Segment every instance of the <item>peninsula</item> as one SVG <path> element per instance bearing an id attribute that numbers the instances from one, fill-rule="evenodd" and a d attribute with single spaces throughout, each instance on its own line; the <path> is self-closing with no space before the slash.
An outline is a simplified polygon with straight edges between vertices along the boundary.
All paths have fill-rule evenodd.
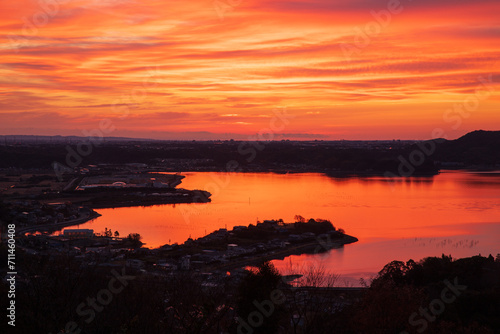
<path id="1" fill-rule="evenodd" d="M 266 220 L 245 226 L 236 226 L 231 230 L 222 228 L 196 240 L 189 239 L 181 245 L 164 245 L 159 249 L 166 251 L 171 261 L 166 261 L 169 267 L 174 267 L 178 264 L 185 269 L 198 269 L 206 271 L 223 270 L 229 270 L 251 266 L 267 261 L 282 259 L 291 255 L 314 254 L 325 252 L 333 248 L 339 248 L 346 244 L 358 241 L 355 237 L 345 234 L 344 230 L 335 228 L 329 220 L 311 219 L 307 220 L 297 215 L 294 223 L 285 223 L 282 219 L 276 220 Z"/>

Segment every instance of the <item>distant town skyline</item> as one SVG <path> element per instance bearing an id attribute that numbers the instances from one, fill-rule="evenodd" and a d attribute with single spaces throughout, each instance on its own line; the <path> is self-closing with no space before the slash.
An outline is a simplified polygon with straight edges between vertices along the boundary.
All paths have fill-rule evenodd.
<path id="1" fill-rule="evenodd" d="M 0 10 L 0 135 L 42 135 L 85 136 L 99 133 L 111 137 L 193 140 L 249 140 L 260 133 L 262 139 L 321 140 L 419 140 L 443 136 L 453 140 L 473 130 L 498 130 L 500 31 L 498 20 L 500 2 L 491 0 L 466 1 L 330 0 L 305 1 L 217 0 L 169 1 L 91 0 L 2 1 Z"/>

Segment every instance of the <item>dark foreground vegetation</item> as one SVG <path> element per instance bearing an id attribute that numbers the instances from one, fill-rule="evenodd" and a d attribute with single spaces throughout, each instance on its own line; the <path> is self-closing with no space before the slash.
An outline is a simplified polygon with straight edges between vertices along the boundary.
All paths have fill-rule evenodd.
<path id="1" fill-rule="evenodd" d="M 427 258 L 417 263 L 411 260 L 407 262 L 394 261 L 386 265 L 373 282 L 361 300 L 347 308 L 332 322 L 332 326 L 340 328 L 347 332 L 364 333 L 498 333 L 500 329 L 500 255 L 485 257 L 477 256 L 454 260 L 448 255 L 440 258 L 434 257 Z"/>
<path id="2" fill-rule="evenodd" d="M 240 275 L 228 275 L 223 280 L 211 281 L 203 273 L 183 272 L 161 276 L 146 275 L 136 270 L 93 265 L 81 266 L 69 255 L 40 257 L 18 252 L 18 261 L 24 272 L 18 279 L 16 290 L 16 329 L 21 333 L 263 333 L 474 333 L 499 333 L 500 326 L 500 258 L 477 256 L 455 260 L 447 256 L 427 258 L 417 263 L 411 260 L 406 263 L 395 261 L 385 266 L 368 289 L 332 288 L 325 277 L 325 272 L 316 268 L 305 273 L 309 287 L 297 287 L 289 283 L 289 277 L 283 277 L 268 263 L 264 263 L 257 270 L 244 272 Z M 8 284 L 2 280 L 0 292 L 3 296 L 7 294 Z M 2 246 L 0 255 L 6 258 L 6 247 Z M 6 309 L 6 298 L 2 298 L 2 309 Z M 2 321 L 1 327 L 5 328 L 7 321 Z"/>

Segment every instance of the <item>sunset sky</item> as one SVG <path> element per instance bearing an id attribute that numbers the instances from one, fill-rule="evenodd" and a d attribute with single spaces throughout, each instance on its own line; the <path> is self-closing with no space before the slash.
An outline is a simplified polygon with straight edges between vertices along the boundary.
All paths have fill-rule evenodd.
<path id="1" fill-rule="evenodd" d="M 253 0 L 1 0 L 0 5 L 0 134 L 78 135 L 100 130 L 107 136 L 119 136 L 164 139 L 242 139 L 270 129 L 276 110 L 291 115 L 287 124 L 274 132 L 274 139 L 430 139 L 436 129 L 451 140 L 475 129 L 500 130 L 500 0 L 463 1 L 459 0 L 275 0 L 271 1 Z"/>

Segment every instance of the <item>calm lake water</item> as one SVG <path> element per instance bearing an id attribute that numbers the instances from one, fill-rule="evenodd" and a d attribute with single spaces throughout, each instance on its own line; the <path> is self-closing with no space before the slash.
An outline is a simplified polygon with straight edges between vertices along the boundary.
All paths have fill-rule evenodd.
<path id="1" fill-rule="evenodd" d="M 393 260 L 419 260 L 428 256 L 451 255 L 456 258 L 480 254 L 484 255 L 500 253 L 500 173 L 474 173 L 446 171 L 434 177 L 414 177 L 391 182 L 382 177 L 354 178 L 331 178 L 321 174 L 221 173 L 183 173 L 186 177 L 180 187 L 206 190 L 212 192 L 212 202 L 204 204 L 181 204 L 96 210 L 103 216 L 78 227 L 101 232 L 106 227 L 119 232 L 122 236 L 132 232 L 140 233 L 147 247 L 156 247 L 168 243 L 183 243 L 188 237 L 197 238 L 222 227 L 230 229 L 236 225 L 247 225 L 260 220 L 281 218 L 290 223 L 296 214 L 308 218 L 329 219 L 337 227 L 358 238 L 359 242 L 319 255 L 292 256 L 282 261 L 273 261 L 282 272 L 296 271 L 300 267 L 321 266 L 331 273 L 340 274 L 339 285 L 359 285 L 359 278 L 368 279 L 376 274 L 384 265 Z"/>

